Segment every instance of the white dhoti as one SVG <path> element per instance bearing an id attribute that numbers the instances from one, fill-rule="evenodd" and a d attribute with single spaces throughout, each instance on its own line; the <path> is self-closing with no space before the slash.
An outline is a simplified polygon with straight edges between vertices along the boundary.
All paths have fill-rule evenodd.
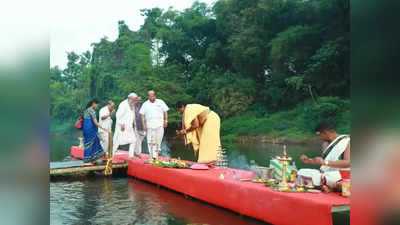
<path id="1" fill-rule="evenodd" d="M 99 114 L 99 121 L 100 125 L 109 131 L 111 131 L 113 122 L 111 118 L 107 115 L 111 114 L 108 108 L 108 106 L 104 106 L 104 107 L 100 109 Z M 107 154 L 109 150 L 109 148 L 108 150 L 109 144 L 109 133 L 101 129 L 99 129 L 98 132 L 100 140 L 100 143 L 103 149 Z M 108 116 L 106 119 L 102 120 L 101 118 L 105 116 Z"/>
<path id="2" fill-rule="evenodd" d="M 132 127 L 131 130 L 127 130 L 127 128 L 125 125 L 125 130 L 123 131 L 121 131 L 121 127 L 120 126 L 116 126 L 116 129 L 113 140 L 113 156 L 120 145 L 125 145 L 129 144 L 129 151 L 134 151 L 136 144 L 137 140 L 137 136 L 135 131 L 134 131 Z"/>
<path id="3" fill-rule="evenodd" d="M 99 130 L 98 134 L 99 132 L 100 143 L 104 151 L 108 154 L 109 150 L 108 148 L 109 144 L 109 135 L 106 131 L 105 133 L 102 129 L 101 132 L 100 130 Z"/>
<path id="4" fill-rule="evenodd" d="M 140 133 L 142 132 L 135 131 L 136 138 L 135 139 L 135 143 L 130 144 L 129 149 L 129 157 L 139 156 L 142 152 L 142 143 L 144 139 L 145 135 L 145 134 Z"/>
<path id="5" fill-rule="evenodd" d="M 147 141 L 150 157 L 155 158 L 157 158 L 158 157 L 160 152 L 161 152 L 161 144 L 163 137 L 164 133 L 164 129 L 163 127 L 159 127 L 157 128 L 148 128 L 147 131 Z"/>
<path id="6" fill-rule="evenodd" d="M 116 124 L 114 136 L 113 141 L 113 155 L 115 155 L 115 153 L 119 146 L 129 144 L 129 149 L 133 151 L 134 151 L 136 145 L 137 135 L 135 130 L 133 127 L 134 119 L 135 115 L 129 104 L 127 99 L 120 103 L 120 104 L 116 113 Z M 120 130 L 123 125 L 124 127 L 124 131 Z"/>

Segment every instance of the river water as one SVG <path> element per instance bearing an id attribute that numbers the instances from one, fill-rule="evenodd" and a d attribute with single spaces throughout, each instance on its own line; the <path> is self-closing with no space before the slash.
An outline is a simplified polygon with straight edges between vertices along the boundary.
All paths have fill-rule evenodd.
<path id="1" fill-rule="evenodd" d="M 267 224 L 206 203 L 197 200 L 187 199 L 181 194 L 163 188 L 159 188 L 155 185 L 127 177 L 120 177 L 106 178 L 102 176 L 74 176 L 56 180 L 50 183 L 50 218 L 51 224 L 72 224 L 76 225 L 101 224 L 133 224 L 137 225 L 141 224 L 152 225 L 164 224 L 173 225 L 196 224 L 223 225 L 240 225 L 244 224 L 255 225 Z M 282 146 L 270 144 L 240 144 L 226 147 L 228 154 L 229 167 L 243 169 L 249 169 L 253 165 L 268 166 L 271 157 L 282 154 Z M 52 135 L 50 161 L 69 161 L 69 146 L 78 144 L 77 135 L 67 136 L 60 136 Z M 190 161 L 195 159 L 193 151 L 184 147 L 181 139 L 167 138 L 163 143 L 162 152 L 163 156 L 179 157 Z M 304 153 L 310 156 L 316 156 L 321 153 L 317 146 L 303 146 L 299 145 L 293 146 L 289 145 L 287 149 L 288 154 L 293 157 L 298 168 L 304 166 L 299 160 L 300 155 Z M 144 151 L 148 151 L 145 144 Z"/>

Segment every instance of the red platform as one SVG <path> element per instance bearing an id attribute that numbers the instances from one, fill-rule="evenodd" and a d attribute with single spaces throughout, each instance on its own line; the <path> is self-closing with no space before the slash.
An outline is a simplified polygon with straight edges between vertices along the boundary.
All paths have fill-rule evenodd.
<path id="1" fill-rule="evenodd" d="M 113 157 L 113 162 L 120 163 L 126 161 L 128 158 L 128 151 L 121 150 L 117 150 L 115 155 Z M 82 160 L 84 155 L 84 149 L 77 146 L 71 146 L 70 153 L 71 156 L 77 159 Z M 100 158 L 103 159 L 105 158 Z"/>
<path id="2" fill-rule="evenodd" d="M 232 177 L 233 172 L 239 178 L 248 178 L 253 176 L 252 172 L 240 170 L 232 169 L 221 170 L 217 169 L 203 170 L 179 169 L 163 168 L 145 164 L 144 161 L 148 159 L 148 155 L 142 154 L 142 158 L 127 159 L 128 165 L 128 175 L 157 184 L 218 206 L 229 209 L 238 213 L 262 220 L 275 225 L 332 225 L 332 219 L 331 210 L 333 206 L 350 205 L 350 199 L 333 193 L 328 194 L 322 193 L 284 193 L 275 191 L 261 184 L 247 182 L 235 181 Z M 221 172 L 225 172 L 224 180 L 218 178 Z"/>

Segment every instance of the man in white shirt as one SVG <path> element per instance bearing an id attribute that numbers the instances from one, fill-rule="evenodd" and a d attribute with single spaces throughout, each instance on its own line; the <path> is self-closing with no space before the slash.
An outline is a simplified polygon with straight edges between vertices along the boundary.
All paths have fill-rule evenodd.
<path id="1" fill-rule="evenodd" d="M 137 135 L 134 128 L 135 112 L 133 108 L 135 102 L 140 102 L 141 98 L 135 93 L 130 93 L 127 98 L 119 104 L 118 109 L 116 113 L 116 124 L 114 137 L 113 142 L 113 156 L 120 145 L 124 145 L 129 144 L 129 157 L 134 157 L 135 151 L 137 144 Z"/>
<path id="2" fill-rule="evenodd" d="M 114 102 L 110 101 L 108 101 L 107 105 L 106 105 L 100 109 L 99 114 L 99 118 L 100 118 L 99 122 L 102 127 L 109 131 L 113 130 L 112 129 L 113 119 L 112 121 L 111 117 L 115 112 L 114 108 L 115 106 Z M 99 129 L 100 143 L 103 149 L 106 153 L 108 156 L 109 134 L 109 133 L 101 129 Z"/>
<path id="3" fill-rule="evenodd" d="M 164 133 L 164 128 L 166 128 L 168 124 L 168 115 L 167 111 L 170 110 L 163 100 L 156 98 L 155 92 L 151 90 L 148 93 L 148 99 L 142 106 L 139 112 L 142 116 L 142 121 L 144 129 L 147 131 L 147 140 L 149 152 L 151 158 L 156 159 L 161 151 L 161 144 Z"/>

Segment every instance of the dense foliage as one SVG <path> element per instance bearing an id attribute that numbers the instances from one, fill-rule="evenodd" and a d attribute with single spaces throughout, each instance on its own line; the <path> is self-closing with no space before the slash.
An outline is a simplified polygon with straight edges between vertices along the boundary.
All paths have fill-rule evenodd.
<path id="1" fill-rule="evenodd" d="M 349 53 L 349 0 L 217 0 L 212 7 L 197 1 L 189 8 L 182 11 L 177 11 L 171 8 L 165 11 L 158 8 L 141 10 L 145 20 L 139 31 L 131 31 L 123 20 L 118 23 L 119 35 L 115 41 L 109 41 L 106 37 L 92 44 L 93 50 L 79 54 L 69 51 L 67 68 L 63 69 L 57 67 L 51 68 L 50 92 L 51 98 L 51 117 L 58 121 L 75 119 L 87 101 L 94 97 L 105 101 L 111 99 L 118 103 L 133 91 L 145 96 L 147 90 L 154 89 L 159 97 L 165 100 L 168 105 L 173 106 L 178 100 L 185 100 L 210 106 L 214 110 L 225 120 L 240 117 L 254 111 L 254 117 L 262 118 L 275 112 L 293 110 L 303 106 L 302 120 L 314 121 L 322 115 L 328 117 L 336 123 L 341 122 L 336 118 L 350 108 L 342 106 L 350 94 Z M 293 125 L 278 124 L 280 130 Z"/>

